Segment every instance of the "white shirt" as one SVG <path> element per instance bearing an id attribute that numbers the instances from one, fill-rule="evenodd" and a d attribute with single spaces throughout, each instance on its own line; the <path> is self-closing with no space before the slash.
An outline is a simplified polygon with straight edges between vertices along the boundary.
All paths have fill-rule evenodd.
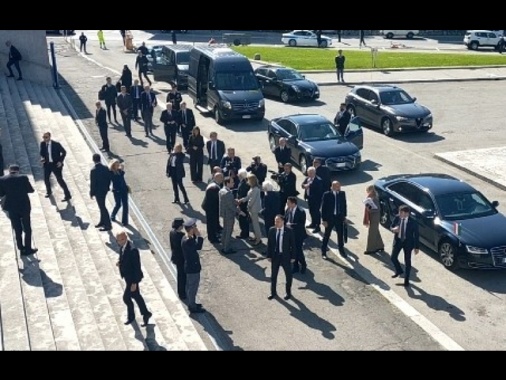
<path id="1" fill-rule="evenodd" d="M 337 191 L 333 191 L 334 197 L 334 215 L 337 215 L 337 204 L 336 197 L 338 196 L 339 192 Z"/>
<path id="2" fill-rule="evenodd" d="M 217 159 L 217 142 L 214 140 L 213 139 L 211 146 L 211 151 L 212 159 L 215 160 Z"/>
<path id="3" fill-rule="evenodd" d="M 53 161 L 51 149 L 51 145 L 52 143 L 50 140 L 47 144 L 48 154 L 48 158 L 50 163 L 54 162 Z"/>
<path id="4" fill-rule="evenodd" d="M 174 167 L 176 166 L 176 159 L 178 158 L 174 155 L 171 159 L 171 166 Z"/>

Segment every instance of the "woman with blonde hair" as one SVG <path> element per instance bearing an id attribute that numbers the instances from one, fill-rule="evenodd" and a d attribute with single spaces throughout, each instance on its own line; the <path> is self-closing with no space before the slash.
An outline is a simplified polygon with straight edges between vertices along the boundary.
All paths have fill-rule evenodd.
<path id="1" fill-rule="evenodd" d="M 249 238 L 249 241 L 255 246 L 261 243 L 261 238 L 262 236 L 260 228 L 259 219 L 259 214 L 262 208 L 261 195 L 261 190 L 259 186 L 257 177 L 253 174 L 249 174 L 247 177 L 248 184 L 250 188 L 246 196 L 238 200 L 239 203 L 247 203 L 254 234 L 254 238 Z"/>
<path id="2" fill-rule="evenodd" d="M 268 236 L 268 232 L 271 227 L 274 226 L 275 218 L 279 211 L 280 207 L 280 196 L 279 192 L 274 190 L 273 184 L 269 180 L 265 180 L 262 185 L 262 188 L 264 196 L 262 198 L 262 205 L 263 207 L 260 214 L 262 215 L 264 222 L 266 236 Z"/>
<path id="3" fill-rule="evenodd" d="M 116 222 L 115 218 L 121 206 L 122 209 L 122 226 L 128 226 L 128 198 L 129 188 L 125 180 L 124 175 L 125 177 L 124 165 L 117 159 L 113 159 L 109 165 L 109 169 L 112 173 L 112 188 L 113 194 L 115 201 L 115 205 L 112 211 L 111 216 L 111 220 Z"/>
<path id="4" fill-rule="evenodd" d="M 375 189 L 373 185 L 366 186 L 366 197 L 364 201 L 364 213 L 363 224 L 368 228 L 367 241 L 367 245 L 364 254 L 373 254 L 384 250 L 384 244 L 379 230 L 380 220 L 380 203 Z"/>
<path id="5" fill-rule="evenodd" d="M 173 190 L 174 197 L 172 203 L 180 203 L 179 189 L 183 193 L 184 204 L 189 204 L 189 199 L 186 190 L 183 183 L 183 178 L 185 178 L 185 172 L 184 165 L 185 155 L 183 152 L 183 145 L 180 143 L 176 143 L 174 147 L 169 156 L 166 167 L 166 173 L 167 177 L 171 178 Z"/>

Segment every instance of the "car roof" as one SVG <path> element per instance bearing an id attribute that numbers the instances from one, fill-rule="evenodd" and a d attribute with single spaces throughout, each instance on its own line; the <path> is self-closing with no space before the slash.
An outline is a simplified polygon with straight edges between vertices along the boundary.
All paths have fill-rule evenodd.
<path id="1" fill-rule="evenodd" d="M 323 115 L 315 114 L 292 114 L 294 115 L 290 115 L 286 116 L 280 118 L 283 119 L 289 119 L 295 123 L 298 124 L 303 124 L 319 122 L 330 122 L 330 120 L 324 116 Z"/>
<path id="2" fill-rule="evenodd" d="M 193 47 L 193 45 L 187 44 L 169 44 L 167 45 L 162 45 L 164 48 L 178 52 L 179 51 L 190 51 Z"/>
<path id="3" fill-rule="evenodd" d="M 382 178 L 379 180 L 385 181 L 387 185 L 394 182 L 405 180 L 418 185 L 429 190 L 434 196 L 457 192 L 473 192 L 477 190 L 471 186 L 471 185 L 457 178 L 446 174 L 436 173 L 422 173 L 418 174 L 408 174 L 394 175 Z"/>
<path id="4" fill-rule="evenodd" d="M 296 70 L 290 67 L 285 66 L 273 65 L 263 65 L 256 68 L 259 69 L 271 69 L 275 71 L 279 69 L 283 69 Z"/>
<path id="5" fill-rule="evenodd" d="M 358 85 L 353 88 L 353 90 L 358 90 L 356 89 L 363 88 L 373 90 L 375 90 L 379 92 L 389 91 L 396 90 L 403 90 L 399 87 L 394 85 L 386 84 L 379 84 L 375 85 Z"/>

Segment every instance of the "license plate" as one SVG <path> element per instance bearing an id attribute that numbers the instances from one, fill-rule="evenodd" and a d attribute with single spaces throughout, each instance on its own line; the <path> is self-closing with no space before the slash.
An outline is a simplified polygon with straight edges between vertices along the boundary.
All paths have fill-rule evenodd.
<path id="1" fill-rule="evenodd" d="M 251 117 L 251 115 L 243 115 L 242 118 L 245 119 L 250 119 Z"/>
<path id="2" fill-rule="evenodd" d="M 346 163 L 337 163 L 336 166 L 337 167 L 339 168 L 346 167 Z"/>

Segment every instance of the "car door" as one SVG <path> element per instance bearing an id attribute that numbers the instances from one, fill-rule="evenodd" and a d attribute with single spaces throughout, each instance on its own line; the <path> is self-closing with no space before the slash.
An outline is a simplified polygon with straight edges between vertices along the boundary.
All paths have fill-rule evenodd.
<path id="1" fill-rule="evenodd" d="M 497 46 L 498 42 L 498 37 L 496 33 L 494 32 L 490 32 L 488 33 L 487 34 L 487 45 L 493 47 Z"/>
<path id="2" fill-rule="evenodd" d="M 367 104 L 369 101 L 369 90 L 364 88 L 360 88 L 354 93 L 352 104 L 354 108 L 355 112 L 355 116 L 357 116 L 361 118 L 363 122 L 370 123 L 367 113 L 368 112 L 367 108 Z"/>
<path id="3" fill-rule="evenodd" d="M 356 116 L 352 117 L 346 129 L 344 137 L 347 141 L 351 142 L 356 145 L 359 150 L 363 149 L 363 130 L 361 126 L 360 118 Z"/>
<path id="4" fill-rule="evenodd" d="M 288 138 L 288 132 L 285 130 L 286 124 L 284 119 L 281 119 L 276 122 L 275 121 L 276 126 L 272 127 L 270 132 L 274 137 L 277 146 L 280 138 Z M 274 146 L 270 148 L 274 149 Z"/>
<path id="5" fill-rule="evenodd" d="M 262 92 L 264 95 L 268 95 L 268 89 L 266 88 L 268 80 L 267 75 L 267 71 L 269 71 L 265 68 L 257 68 L 255 71 L 255 75 L 260 85 Z"/>
<path id="6" fill-rule="evenodd" d="M 283 119 L 278 123 L 283 130 L 285 131 L 287 139 L 287 144 L 291 150 L 291 157 L 294 162 L 298 162 L 298 158 L 300 153 L 300 146 L 298 142 L 298 138 L 297 129 L 296 125 L 291 121 L 287 119 Z"/>
<path id="7" fill-rule="evenodd" d="M 276 73 L 273 70 L 269 69 L 266 72 L 265 89 L 265 93 L 269 95 L 270 96 L 279 96 L 279 93 L 277 79 Z"/>
<path id="8" fill-rule="evenodd" d="M 317 47 L 317 41 L 316 34 L 308 31 L 306 33 L 306 39 L 305 37 L 306 42 L 305 46 L 312 47 Z"/>
<path id="9" fill-rule="evenodd" d="M 162 49 L 161 55 L 154 57 L 152 62 L 153 70 L 153 79 L 156 81 L 171 82 L 174 80 L 176 73 L 176 68 L 175 55 L 171 54 L 170 50 L 166 49 Z"/>
<path id="10" fill-rule="evenodd" d="M 381 102 L 379 97 L 377 93 L 373 91 L 369 91 L 369 100 L 366 107 L 367 111 L 367 116 L 370 124 L 377 128 L 381 127 L 381 121 L 384 115 L 384 113 L 381 107 Z"/>

